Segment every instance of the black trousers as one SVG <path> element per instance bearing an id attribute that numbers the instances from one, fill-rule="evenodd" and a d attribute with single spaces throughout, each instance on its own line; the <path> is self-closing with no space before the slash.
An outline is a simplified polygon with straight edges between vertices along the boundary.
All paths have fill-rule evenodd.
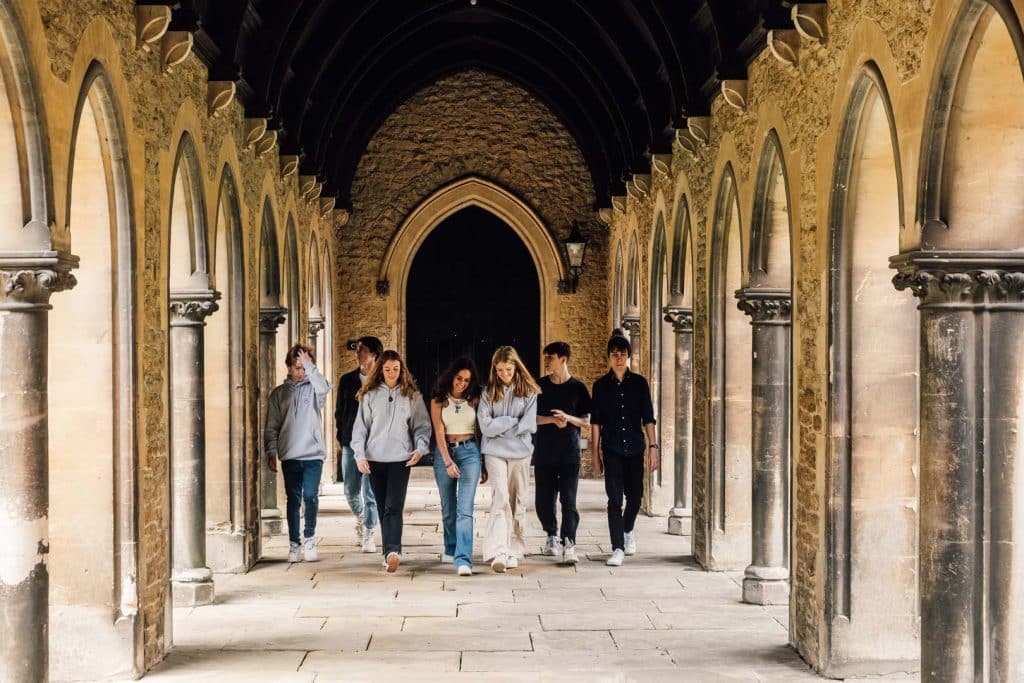
<path id="1" fill-rule="evenodd" d="M 644 454 L 625 457 L 620 455 L 603 452 L 605 488 L 608 499 L 607 513 L 611 544 L 613 549 L 624 549 L 624 533 L 633 531 L 635 521 L 640 509 L 643 495 L 644 473 Z M 625 507 L 623 511 L 623 497 L 625 497 Z"/>
<path id="2" fill-rule="evenodd" d="M 382 552 L 385 557 L 392 552 L 402 554 L 402 539 L 404 507 L 410 475 L 410 469 L 405 462 L 381 462 L 369 461 L 370 469 L 370 481 L 376 500 L 382 537 Z"/>
<path id="3" fill-rule="evenodd" d="M 556 500 L 560 502 L 562 511 L 561 540 L 575 542 L 579 519 L 576 503 L 580 465 L 576 462 L 534 465 L 535 491 L 535 506 L 537 517 L 548 536 L 558 536 L 558 527 L 556 509 Z"/>

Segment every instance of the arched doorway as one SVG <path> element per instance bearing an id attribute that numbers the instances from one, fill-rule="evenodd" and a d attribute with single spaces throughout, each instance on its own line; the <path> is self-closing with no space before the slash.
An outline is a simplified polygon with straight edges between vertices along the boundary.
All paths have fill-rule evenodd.
<path id="1" fill-rule="evenodd" d="M 486 210 L 471 205 L 445 219 L 429 234 L 416 253 L 409 274 L 406 296 L 407 344 L 407 363 L 426 395 L 436 378 L 454 358 L 464 355 L 473 357 L 483 376 L 488 372 L 491 354 L 497 346 L 508 344 L 516 347 L 530 371 L 536 374 L 539 368 L 540 332 L 540 285 L 536 266 L 524 243 L 503 220 Z"/>

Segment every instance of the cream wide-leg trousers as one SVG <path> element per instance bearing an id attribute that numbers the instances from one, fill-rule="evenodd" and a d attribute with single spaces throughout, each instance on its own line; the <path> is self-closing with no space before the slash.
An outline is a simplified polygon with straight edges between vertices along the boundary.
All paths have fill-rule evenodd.
<path id="1" fill-rule="evenodd" d="M 489 516 L 482 540 L 482 557 L 485 562 L 490 562 L 499 555 L 510 555 L 520 559 L 525 553 L 524 533 L 526 518 L 526 504 L 529 478 L 530 458 L 510 459 L 485 454 L 485 464 L 492 489 L 492 497 Z"/>

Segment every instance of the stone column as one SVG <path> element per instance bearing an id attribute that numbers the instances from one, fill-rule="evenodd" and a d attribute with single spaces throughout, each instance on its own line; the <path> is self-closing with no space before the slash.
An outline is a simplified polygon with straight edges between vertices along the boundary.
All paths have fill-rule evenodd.
<path id="1" fill-rule="evenodd" d="M 170 293 L 170 422 L 171 442 L 170 465 L 172 484 L 171 513 L 172 535 L 172 593 L 175 606 L 190 606 L 210 604 L 215 596 L 211 570 L 206 566 L 205 452 L 205 414 L 203 333 L 205 318 L 217 310 L 219 293 L 207 290 Z"/>
<path id="2" fill-rule="evenodd" d="M 692 385 L 693 310 L 675 306 L 666 306 L 664 310 L 665 320 L 672 324 L 676 344 L 675 363 L 675 398 L 674 489 L 674 503 L 668 517 L 668 534 L 683 535 L 686 531 L 685 521 L 693 516 L 690 500 L 691 471 Z"/>
<path id="3" fill-rule="evenodd" d="M 48 680 L 48 572 L 46 564 L 48 549 L 48 473 L 47 314 L 51 293 L 73 288 L 76 280 L 68 271 L 78 263 L 73 257 L 60 257 L 53 251 L 34 255 L 0 256 L 0 680 L 13 683 L 37 683 Z"/>
<path id="4" fill-rule="evenodd" d="M 1021 511 L 1024 506 L 1024 310 L 1024 254 L 991 252 L 913 252 L 892 258 L 897 289 L 910 289 L 920 302 L 920 526 L 921 682 L 999 682 L 1024 680 L 1024 528 Z"/>
<path id="5" fill-rule="evenodd" d="M 317 349 L 318 337 L 319 333 L 324 329 L 325 325 L 324 321 L 322 317 L 310 317 L 308 324 L 308 345 L 315 350 Z M 317 364 L 321 362 L 318 357 Z"/>
<path id="6" fill-rule="evenodd" d="M 749 288 L 737 292 L 738 308 L 752 318 L 752 561 L 745 571 L 743 586 L 743 602 L 762 605 L 787 603 L 789 592 L 789 505 L 791 330 L 791 294 L 787 289 Z"/>
<path id="7" fill-rule="evenodd" d="M 641 361 L 642 357 L 640 344 L 641 338 L 641 321 L 638 314 L 627 314 L 622 317 L 621 327 L 626 334 L 626 338 L 629 340 L 632 351 L 630 369 L 634 372 L 641 373 Z"/>
<path id="8" fill-rule="evenodd" d="M 275 370 L 277 366 L 276 349 L 276 340 L 277 328 L 285 322 L 287 310 L 279 307 L 260 308 L 259 365 L 259 418 L 260 432 L 258 436 L 260 459 L 259 467 L 262 474 L 261 489 L 261 515 L 263 535 L 273 535 L 281 533 L 282 527 L 281 513 L 277 501 L 277 475 L 267 467 L 263 443 L 263 429 L 265 424 L 269 394 L 275 386 Z"/>

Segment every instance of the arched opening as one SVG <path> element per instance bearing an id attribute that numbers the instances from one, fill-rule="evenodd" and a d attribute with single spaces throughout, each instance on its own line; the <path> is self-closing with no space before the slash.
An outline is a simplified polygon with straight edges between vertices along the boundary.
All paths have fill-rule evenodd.
<path id="1" fill-rule="evenodd" d="M 650 281 L 648 317 L 650 365 L 650 387 L 660 440 L 659 451 L 662 460 L 659 468 L 650 472 L 648 480 L 648 512 L 652 514 L 663 513 L 671 504 L 674 468 L 670 459 L 665 455 L 674 455 L 675 413 L 675 384 L 674 380 L 675 348 L 672 327 L 665 319 L 664 307 L 670 302 L 669 255 L 663 214 L 659 213 L 656 220 L 650 263 Z"/>
<path id="2" fill-rule="evenodd" d="M 128 180 L 119 115 L 104 74 L 95 65 L 85 80 L 74 129 L 69 194 L 69 233 L 82 267 L 76 275 L 79 285 L 65 294 L 51 312 L 47 349 L 51 390 L 48 394 L 49 430 L 50 627 L 51 679 L 105 678 L 141 670 L 141 637 L 138 629 L 137 560 L 136 459 L 134 425 L 134 268 Z M 88 400 L 83 400 L 82 388 L 88 388 Z"/>
<path id="3" fill-rule="evenodd" d="M 693 350 L 693 270 L 691 260 L 689 204 L 686 195 L 680 195 L 676 201 L 669 275 L 669 313 L 665 318 L 671 318 L 674 341 L 674 378 L 675 389 L 673 410 L 674 428 L 672 448 L 673 456 L 673 498 L 669 521 L 669 533 L 680 535 L 692 530 L 692 499 L 693 473 L 692 426 L 693 419 L 692 396 L 693 370 L 692 354 Z"/>
<path id="4" fill-rule="evenodd" d="M 338 445 L 335 436 L 336 432 L 334 408 L 336 402 L 338 379 L 335 375 L 334 352 L 334 337 L 333 292 L 329 250 L 325 240 L 320 257 L 323 299 L 322 304 L 323 328 L 322 355 L 318 361 L 324 375 L 331 383 L 331 391 L 328 397 L 323 415 L 324 421 L 324 432 L 327 443 L 327 458 L 324 468 L 325 482 L 333 482 L 337 479 Z"/>
<path id="5" fill-rule="evenodd" d="M 622 323 L 625 304 L 624 269 L 622 247 L 620 242 L 616 248 L 613 281 L 612 304 L 612 328 L 618 328 Z"/>
<path id="6" fill-rule="evenodd" d="M 287 325 L 288 334 L 284 337 L 279 339 L 279 345 L 278 349 L 281 360 L 281 367 L 278 372 L 283 378 L 284 372 L 283 359 L 288 348 L 295 343 L 307 342 L 307 336 L 299 326 L 302 318 L 300 307 L 300 284 L 297 241 L 294 220 L 289 216 L 286 226 L 284 255 L 282 266 L 284 276 L 283 280 L 282 297 L 288 310 Z"/>
<path id="7" fill-rule="evenodd" d="M 710 380 L 711 441 L 706 494 L 709 523 L 707 567 L 716 570 L 743 569 L 750 556 L 751 530 L 751 338 L 749 320 L 737 307 L 734 294 L 742 285 L 743 257 L 739 209 L 731 167 L 726 168 L 717 195 L 712 236 L 710 274 Z"/>
<path id="8" fill-rule="evenodd" d="M 454 358 L 464 355 L 474 358 L 482 375 L 486 376 L 494 350 L 501 345 L 514 345 L 532 373 L 537 374 L 540 364 L 540 282 L 535 263 L 521 239 L 503 220 L 486 210 L 472 205 L 445 219 L 425 239 L 416 254 L 410 269 L 407 290 L 407 363 L 424 392 L 428 393 L 436 378 Z"/>
<path id="9" fill-rule="evenodd" d="M 206 513 L 208 562 L 211 569 L 220 572 L 238 572 L 246 569 L 245 406 L 244 373 L 245 360 L 244 315 L 245 283 L 241 223 L 236 186 L 230 170 L 225 169 L 221 184 L 218 205 L 214 254 L 216 281 L 222 293 L 219 312 L 207 320 L 204 348 L 206 373 L 205 392 L 207 454 L 206 463 L 206 482 L 207 502 Z"/>
<path id="10" fill-rule="evenodd" d="M 279 377 L 278 364 L 280 340 L 287 337 L 287 332 L 279 329 L 289 314 L 281 305 L 281 268 L 275 219 L 269 198 L 264 203 L 260 219 L 259 286 L 260 297 L 259 334 L 259 401 L 258 408 L 259 434 L 262 435 L 267 412 L 267 400 Z M 263 440 L 259 438 L 260 507 L 261 522 L 260 537 L 277 533 L 281 531 L 281 512 L 277 505 L 277 475 L 267 468 Z M 280 358 L 285 357 L 282 351 Z"/>
<path id="11" fill-rule="evenodd" d="M 892 287 L 888 258 L 899 251 L 901 216 L 899 168 L 889 104 L 880 78 L 872 68 L 862 75 L 853 90 L 840 138 L 831 208 L 830 326 L 832 339 L 829 454 L 826 473 L 829 495 L 826 606 L 829 623 L 829 649 L 826 665 L 831 673 L 881 673 L 903 669 L 919 657 L 917 581 L 918 477 L 918 314 L 914 299 Z"/>

